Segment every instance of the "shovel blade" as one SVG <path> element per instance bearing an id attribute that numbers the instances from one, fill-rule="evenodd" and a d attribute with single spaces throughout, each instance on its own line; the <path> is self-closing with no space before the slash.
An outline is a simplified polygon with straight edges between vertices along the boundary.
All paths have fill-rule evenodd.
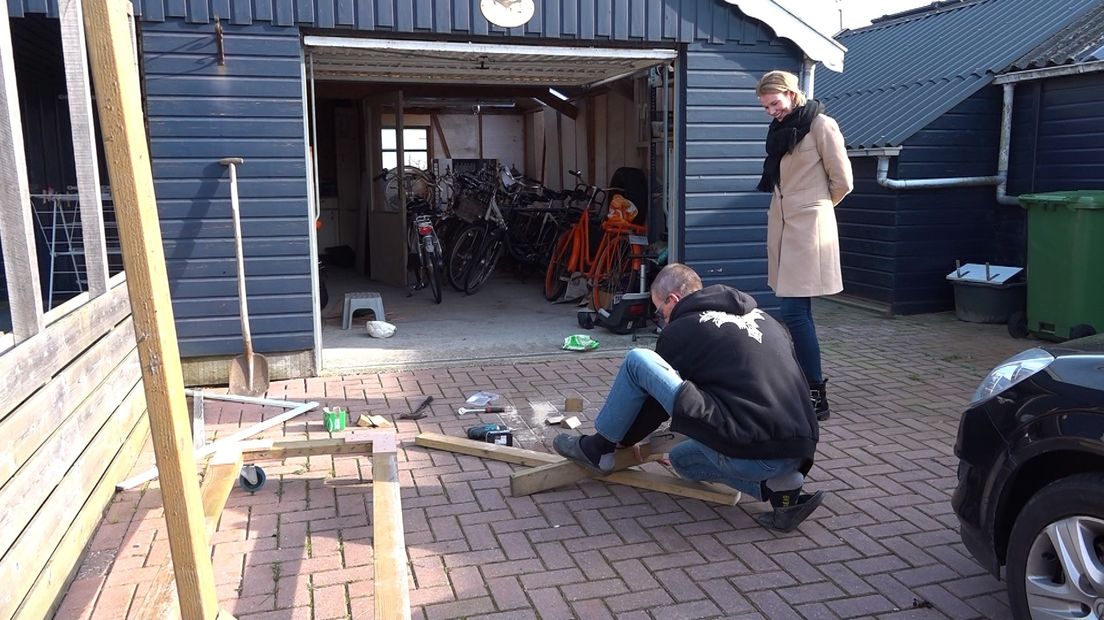
<path id="1" fill-rule="evenodd" d="M 249 356 L 243 354 L 231 359 L 229 377 L 229 392 L 235 395 L 256 397 L 267 391 L 270 383 L 268 363 L 266 358 L 262 355 L 256 354 Z"/>

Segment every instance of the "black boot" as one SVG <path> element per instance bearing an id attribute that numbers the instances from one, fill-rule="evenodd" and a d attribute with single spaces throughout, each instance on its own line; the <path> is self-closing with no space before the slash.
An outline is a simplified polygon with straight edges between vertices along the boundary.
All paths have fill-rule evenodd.
<path id="1" fill-rule="evenodd" d="M 817 383 L 809 383 L 810 393 L 817 420 L 822 422 L 828 420 L 830 416 L 830 411 L 829 404 L 826 393 L 826 384 L 829 379 L 825 378 Z"/>
<path id="2" fill-rule="evenodd" d="M 801 494 L 799 489 L 793 491 L 781 492 L 775 492 L 770 497 L 773 509 L 771 512 L 759 514 L 755 516 L 756 521 L 766 528 L 785 533 L 793 531 L 821 504 L 823 497 L 823 491 L 818 491 L 813 494 Z"/>

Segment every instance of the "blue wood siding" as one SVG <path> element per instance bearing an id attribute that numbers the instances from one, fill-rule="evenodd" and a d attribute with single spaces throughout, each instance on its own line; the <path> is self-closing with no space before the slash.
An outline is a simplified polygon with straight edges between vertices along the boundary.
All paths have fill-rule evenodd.
<path id="1" fill-rule="evenodd" d="M 210 26 L 174 20 L 142 24 L 144 86 L 153 172 L 181 354 L 186 357 L 235 354 L 242 351 L 228 173 L 218 158 L 242 156 L 246 163 L 239 168 L 239 189 L 246 274 L 254 347 L 260 352 L 304 350 L 313 347 L 308 214 L 299 36 L 296 29 L 259 24 L 250 26 L 224 25 L 228 62 L 220 68 Z"/>
<path id="2" fill-rule="evenodd" d="M 947 310 L 953 307 L 953 290 L 944 277 L 953 269 L 956 258 L 964 262 L 994 262 L 995 227 L 1000 210 L 1015 209 L 996 205 L 994 186 L 889 191 L 875 184 L 875 159 L 865 158 L 853 162 L 856 178 L 856 192 L 844 200 L 839 208 L 845 292 L 887 304 L 895 315 Z M 998 88 L 987 88 L 968 98 L 907 140 L 890 173 L 891 178 L 908 179 L 994 175 L 996 170 L 1002 95 Z"/>
<path id="3" fill-rule="evenodd" d="M 684 189 L 682 255 L 709 283 L 725 283 L 752 294 L 763 307 L 775 307 L 777 303 L 766 283 L 766 230 L 769 195 L 755 190 L 762 171 L 765 138 L 770 119 L 763 111 L 753 90 L 762 73 L 774 69 L 799 70 L 801 56 L 796 47 L 771 42 L 771 34 L 755 22 L 733 22 L 725 34 L 735 38 L 721 44 L 705 41 L 689 44 L 685 54 L 685 118 Z"/>
<path id="4" fill-rule="evenodd" d="M 855 158 L 851 160 L 856 188 L 835 208 L 841 247 L 841 266 L 846 294 L 864 298 L 886 305 L 892 304 L 896 270 L 897 212 L 897 193 L 882 187 L 876 181 L 876 158 Z M 896 176 L 896 161 L 891 159 L 890 176 Z"/>
<path id="5" fill-rule="evenodd" d="M 1104 111 L 1099 103 L 1104 100 L 1104 72 L 1034 81 L 1017 85 L 1013 118 L 1014 128 L 1012 136 L 1009 192 L 1013 194 L 1081 189 L 1104 189 Z"/>
<path id="6" fill-rule="evenodd" d="M 760 32 L 760 24 L 741 17 L 736 8 L 720 0 L 537 0 L 535 17 L 522 28 L 505 29 L 488 24 L 479 8 L 479 0 L 132 0 L 135 12 L 145 22 L 160 22 L 173 18 L 184 18 L 189 23 L 208 24 L 218 17 L 224 24 L 247 25 L 257 23 L 291 27 L 307 26 L 321 28 L 429 35 L 486 35 L 495 37 L 633 41 L 680 41 L 707 40 L 715 44 L 736 40 L 746 40 Z M 10 18 L 41 12 L 55 18 L 58 14 L 58 0 L 7 0 Z"/>

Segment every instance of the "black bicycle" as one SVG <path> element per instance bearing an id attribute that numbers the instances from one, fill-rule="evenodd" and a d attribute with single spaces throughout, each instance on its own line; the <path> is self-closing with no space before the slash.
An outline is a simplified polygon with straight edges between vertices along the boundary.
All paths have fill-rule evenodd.
<path id="1" fill-rule="evenodd" d="M 409 286 L 408 297 L 416 290 L 427 288 L 431 290 L 435 303 L 442 303 L 442 280 L 444 276 L 444 254 L 442 246 L 434 228 L 432 216 L 433 207 L 425 200 L 416 199 L 408 202 L 407 206 L 408 230 L 408 269 L 414 272 L 415 282 Z"/>

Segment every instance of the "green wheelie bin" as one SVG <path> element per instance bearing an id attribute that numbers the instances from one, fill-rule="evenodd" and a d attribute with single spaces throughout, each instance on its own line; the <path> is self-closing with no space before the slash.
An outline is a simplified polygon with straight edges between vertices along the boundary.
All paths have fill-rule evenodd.
<path id="1" fill-rule="evenodd" d="M 1026 317 L 1022 315 L 1010 317 L 1008 327 L 1011 334 L 1022 338 L 1028 331 L 1042 338 L 1059 341 L 1093 334 L 1104 329 L 1104 190 L 1078 190 L 1020 195 L 1018 200 L 1027 211 L 1027 294 Z"/>

